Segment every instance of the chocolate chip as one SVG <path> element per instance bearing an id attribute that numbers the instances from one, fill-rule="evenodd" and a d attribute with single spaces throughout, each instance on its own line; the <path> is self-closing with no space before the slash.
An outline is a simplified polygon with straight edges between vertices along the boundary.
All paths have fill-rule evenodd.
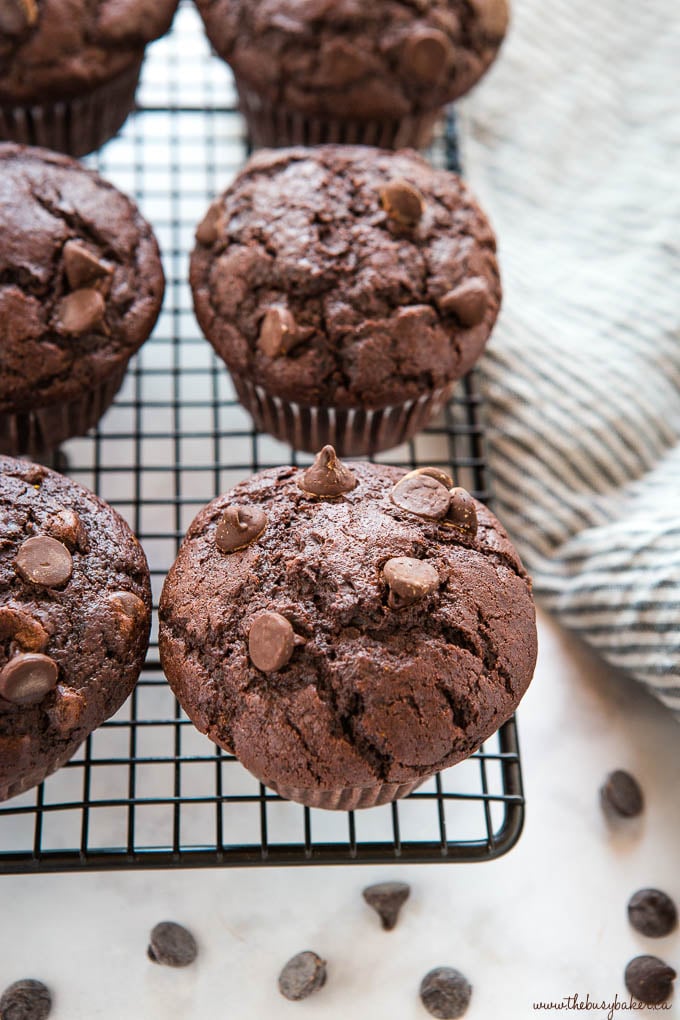
<path id="1" fill-rule="evenodd" d="M 640 787 L 636 779 L 629 773 L 623 770 L 616 770 L 609 774 L 600 790 L 601 803 L 605 811 L 621 817 L 629 818 L 638 816 L 642 813 L 644 805 L 644 798 Z"/>
<path id="2" fill-rule="evenodd" d="M 66 508 L 51 516 L 45 523 L 45 529 L 50 535 L 64 544 L 71 552 L 77 548 L 84 552 L 88 547 L 86 533 L 78 514 L 70 508 Z"/>
<path id="3" fill-rule="evenodd" d="M 111 268 L 81 242 L 77 240 L 68 240 L 64 246 L 63 253 L 64 269 L 69 286 L 75 291 L 84 288 L 98 280 L 110 276 L 112 272 Z"/>
<path id="4" fill-rule="evenodd" d="M 455 288 L 446 293 L 439 301 L 439 306 L 443 311 L 451 313 L 457 317 L 464 326 L 471 327 L 477 325 L 483 321 L 489 302 L 489 291 L 486 282 L 480 278 L 473 278 L 465 281 Z"/>
<path id="5" fill-rule="evenodd" d="M 400 608 L 411 604 L 436 591 L 440 583 L 439 575 L 435 567 L 429 562 L 409 557 L 396 557 L 387 561 L 383 568 L 383 576 L 390 589 L 389 604 L 392 608 Z"/>
<path id="6" fill-rule="evenodd" d="M 18 36 L 31 27 L 37 22 L 38 12 L 36 0 L 0 0 L 0 33 L 12 36 Z"/>
<path id="7" fill-rule="evenodd" d="M 107 599 L 118 619 L 119 628 L 125 635 L 131 635 L 139 621 L 147 615 L 147 607 L 143 600 L 134 593 L 127 591 L 115 591 L 107 595 Z"/>
<path id="8" fill-rule="evenodd" d="M 218 200 L 210 206 L 204 218 L 198 226 L 195 233 L 196 240 L 201 244 L 207 246 L 211 246 L 218 238 L 222 232 L 223 226 L 223 215 L 222 202 Z"/>
<path id="9" fill-rule="evenodd" d="M 454 1020 L 464 1015 L 471 1000 L 472 988 L 464 975 L 454 968 L 446 967 L 439 967 L 431 971 L 423 978 L 420 988 L 420 996 L 424 1006 L 431 1015 L 442 1020 Z"/>
<path id="10" fill-rule="evenodd" d="M 326 962 L 315 953 L 311 951 L 304 951 L 291 958 L 286 964 L 279 975 L 278 982 L 279 990 L 282 996 L 291 1001 L 302 1001 L 323 987 L 327 979 Z"/>
<path id="11" fill-rule="evenodd" d="M 509 21 L 509 7 L 508 0 L 470 0 L 475 13 L 480 20 L 482 29 L 489 35 L 495 38 L 502 38 L 505 34 Z"/>
<path id="12" fill-rule="evenodd" d="M 85 696 L 80 692 L 57 684 L 54 705 L 47 709 L 47 714 L 53 727 L 63 736 L 71 735 L 81 724 L 86 706 Z"/>
<path id="13" fill-rule="evenodd" d="M 5 606 L 0 609 L 0 641 L 11 639 L 24 651 L 29 652 L 42 652 L 48 643 L 48 635 L 41 623 L 30 616 L 26 611 L 13 606 Z"/>
<path id="14" fill-rule="evenodd" d="M 429 466 L 420 467 L 406 474 L 404 478 L 416 477 L 423 475 L 433 478 L 449 490 L 454 486 L 454 480 L 448 473 L 438 468 Z"/>
<path id="15" fill-rule="evenodd" d="M 282 668 L 290 661 L 296 643 L 300 643 L 302 639 L 297 639 L 292 626 L 288 620 L 277 612 L 269 611 L 258 615 L 252 623 L 249 632 L 249 656 L 254 666 L 263 672 L 273 672 Z"/>
<path id="16" fill-rule="evenodd" d="M 215 536 L 215 544 L 221 552 L 230 553 L 247 547 L 261 536 L 267 525 L 267 515 L 260 507 L 234 505 L 227 508 L 216 529 Z"/>
<path id="17" fill-rule="evenodd" d="M 393 489 L 391 495 L 392 502 L 401 509 L 420 516 L 436 520 L 440 520 L 447 516 L 451 499 L 449 492 L 441 483 L 428 475 L 412 476 L 403 477 Z"/>
<path id="18" fill-rule="evenodd" d="M 363 896 L 365 900 L 379 915 L 384 930 L 392 930 L 396 925 L 401 908 L 410 895 L 410 886 L 406 883 L 393 881 L 375 884 L 363 889 Z"/>
<path id="19" fill-rule="evenodd" d="M 83 288 L 65 296 L 59 303 L 57 311 L 57 326 L 64 333 L 78 336 L 92 332 L 106 332 L 105 314 L 106 306 L 104 298 L 100 292 L 93 288 Z"/>
<path id="20" fill-rule="evenodd" d="M 183 926 L 174 922 L 165 921 L 158 924 L 152 929 L 147 953 L 149 959 L 156 963 L 173 967 L 186 967 L 195 961 L 198 952 L 198 948 L 194 936 Z"/>
<path id="21" fill-rule="evenodd" d="M 436 29 L 421 28 L 416 30 L 407 38 L 402 51 L 402 63 L 405 70 L 424 83 L 437 83 L 443 76 L 454 57 L 453 45 L 447 35 Z"/>
<path id="22" fill-rule="evenodd" d="M 677 927 L 678 919 L 677 910 L 674 902 L 668 895 L 660 890 L 651 888 L 640 890 L 633 895 L 628 904 L 628 917 L 633 928 L 645 936 L 656 938 L 668 935 Z"/>
<path id="23" fill-rule="evenodd" d="M 38 703 L 56 686 L 58 675 L 58 667 L 56 662 L 48 656 L 38 653 L 22 653 L 15 656 L 7 662 L 0 672 L 0 696 L 12 703 L 21 705 Z"/>
<path id="24" fill-rule="evenodd" d="M 469 538 L 475 538 L 478 528 L 478 520 L 475 500 L 468 491 L 461 487 L 456 487 L 449 490 L 450 500 L 449 509 L 444 523 L 456 529 Z"/>
<path id="25" fill-rule="evenodd" d="M 36 536 L 26 540 L 19 549 L 16 560 L 16 567 L 22 578 L 26 581 L 42 587 L 51 588 L 65 584 L 72 576 L 73 564 L 71 553 L 63 543 L 48 536 Z"/>
<path id="26" fill-rule="evenodd" d="M 357 482 L 355 475 L 339 460 L 333 447 L 329 445 L 323 448 L 316 458 L 313 464 L 302 473 L 297 482 L 299 488 L 306 493 L 322 497 L 335 498 L 356 488 Z"/>
<path id="27" fill-rule="evenodd" d="M 42 982 L 32 979 L 25 979 L 13 983 L 5 991 L 0 999 L 0 1019 L 5 1020 L 46 1020 L 50 1013 L 52 1002 L 50 991 Z"/>
<path id="28" fill-rule="evenodd" d="M 380 192 L 381 203 L 389 219 L 400 227 L 407 228 L 414 228 L 419 222 L 422 217 L 425 207 L 423 197 L 418 189 L 403 179 L 396 179 L 387 184 Z"/>
<path id="29" fill-rule="evenodd" d="M 648 1005 L 657 1005 L 667 1000 L 671 993 L 676 973 L 671 967 L 657 957 L 650 955 L 642 955 L 631 960 L 626 967 L 624 978 L 627 990 L 639 1001 Z"/>
<path id="30" fill-rule="evenodd" d="M 303 339 L 298 333 L 296 322 L 290 311 L 284 305 L 274 305 L 268 309 L 262 322 L 258 342 L 259 349 L 271 359 L 288 353 Z"/>

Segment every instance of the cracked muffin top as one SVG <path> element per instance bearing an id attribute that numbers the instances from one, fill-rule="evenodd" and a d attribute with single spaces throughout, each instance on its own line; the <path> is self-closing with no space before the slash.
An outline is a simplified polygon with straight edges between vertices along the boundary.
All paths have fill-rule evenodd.
<path id="1" fill-rule="evenodd" d="M 496 320 L 502 296 L 493 230 L 463 181 L 456 174 L 433 168 L 414 151 L 389 152 L 368 147 L 328 145 L 312 149 L 299 148 L 258 153 L 210 209 L 197 230 L 190 275 L 196 313 L 204 333 L 232 371 L 257 380 L 269 394 L 310 406 L 379 408 L 412 399 L 461 377 L 479 357 Z"/>
<path id="2" fill-rule="evenodd" d="M 133 203 L 106 181 L 68 157 L 37 149 L 2 143 L 0 147 L 0 320 L 4 324 L 0 340 L 0 410 L 19 412 L 75 398 L 107 378 L 119 365 L 123 365 L 148 337 L 156 321 L 163 299 L 164 281 L 157 243 L 151 229 Z"/>
<path id="3" fill-rule="evenodd" d="M 236 755 L 258 779 L 277 788 L 365 788 L 384 783 L 405 783 L 423 778 L 469 755 L 512 714 L 532 678 L 536 655 L 535 615 L 529 579 L 502 526 L 490 511 L 435 467 L 407 473 L 396 467 L 363 463 L 341 464 L 328 446 L 308 470 L 291 467 L 263 471 L 207 505 L 193 521 L 165 583 L 160 606 L 160 646 L 164 670 L 179 700 L 199 730 Z"/>
<path id="4" fill-rule="evenodd" d="M 166 33 L 170 27 L 178 0 L 0 0 L 0 102 L 5 104 L 41 102 L 47 99 L 69 99 L 106 82 L 142 59 L 146 44 Z"/>
<path id="5" fill-rule="evenodd" d="M 379 3 L 362 0 L 196 0 L 209 38 L 218 54 L 229 62 L 237 76 L 273 103 L 312 115 L 397 118 L 422 111 L 437 109 L 469 90 L 492 63 L 506 34 L 509 15 L 508 0 L 383 0 Z"/>

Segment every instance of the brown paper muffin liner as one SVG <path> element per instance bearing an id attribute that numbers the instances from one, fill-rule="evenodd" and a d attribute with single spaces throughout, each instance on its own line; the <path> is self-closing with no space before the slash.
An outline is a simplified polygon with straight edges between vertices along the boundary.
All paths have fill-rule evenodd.
<path id="1" fill-rule="evenodd" d="M 374 454 L 401 445 L 423 429 L 448 399 L 453 389 L 454 383 L 426 392 L 417 399 L 379 409 L 316 407 L 303 406 L 267 394 L 262 387 L 255 385 L 243 375 L 231 373 L 240 402 L 251 415 L 257 430 L 267 432 L 295 449 L 315 453 L 328 444 L 333 445 L 339 456 L 362 456 Z"/>
<path id="2" fill-rule="evenodd" d="M 342 144 L 360 144 L 389 149 L 412 148 L 425 148 L 430 144 L 435 125 L 441 114 L 442 110 L 432 110 L 396 119 L 360 119 L 332 117 L 316 117 L 270 103 L 238 78 L 236 82 L 240 108 L 248 124 L 250 140 L 253 147 L 281 147 L 293 145 Z"/>
<path id="3" fill-rule="evenodd" d="M 66 745 L 60 744 L 53 754 L 42 757 L 28 772 L 21 768 L 21 763 L 19 763 L 19 773 L 14 776 L 3 775 L 0 779 L 0 802 L 13 798 L 38 785 L 68 762 L 75 754 L 83 742 L 82 736 Z"/>
<path id="4" fill-rule="evenodd" d="M 111 404 L 122 384 L 127 368 L 126 361 L 101 384 L 74 400 L 20 413 L 0 412 L 0 453 L 15 456 L 21 455 L 38 456 L 53 450 L 66 440 L 73 437 L 83 435 L 96 424 Z"/>
<path id="5" fill-rule="evenodd" d="M 346 811 L 383 805 L 407 796 L 430 777 L 421 777 L 415 781 L 407 783 L 384 783 L 369 787 L 350 787 L 329 791 L 306 787 L 302 788 L 266 781 L 265 784 L 279 794 L 282 798 L 314 808 Z"/>
<path id="6" fill-rule="evenodd" d="M 141 67 L 141 60 L 136 60 L 130 67 L 109 81 L 82 96 L 67 100 L 28 105 L 0 105 L 0 140 L 53 149 L 78 158 L 99 148 L 117 133 L 133 108 Z"/>

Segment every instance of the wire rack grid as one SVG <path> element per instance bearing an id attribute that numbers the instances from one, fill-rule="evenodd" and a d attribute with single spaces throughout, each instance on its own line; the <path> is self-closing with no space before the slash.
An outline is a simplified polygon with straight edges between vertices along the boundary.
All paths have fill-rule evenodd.
<path id="1" fill-rule="evenodd" d="M 73 760 L 38 788 L 0 806 L 0 873 L 192 866 L 371 863 L 487 860 L 509 851 L 521 834 L 524 804 L 516 726 L 512 719 L 471 758 L 433 778 L 402 802 L 355 813 L 315 811 L 284 801 L 258 783 L 237 762 L 196 731 L 171 694 L 160 669 L 155 617 L 150 650 L 137 690 L 116 716 L 91 735 Z M 151 565 L 154 605 L 183 534 L 196 512 L 216 495 L 259 468 L 308 461 L 268 436 L 257 434 L 236 400 L 228 375 L 200 333 L 193 315 L 187 276 L 194 229 L 212 197 L 229 184 L 248 152 L 228 68 L 210 54 L 193 6 L 182 3 L 172 33 L 149 49 L 136 113 L 119 136 L 88 162 L 134 198 L 154 227 L 163 252 L 167 281 L 166 303 L 155 332 L 134 361 L 114 406 L 91 435 L 69 442 L 60 453 L 57 466 L 116 506 L 139 536 Z M 436 464 L 452 469 L 457 481 L 483 500 L 491 498 L 481 407 L 474 372 L 461 383 L 444 414 L 413 442 L 379 458 L 398 465 Z M 449 116 L 430 154 L 438 164 L 457 168 L 455 125 Z"/>

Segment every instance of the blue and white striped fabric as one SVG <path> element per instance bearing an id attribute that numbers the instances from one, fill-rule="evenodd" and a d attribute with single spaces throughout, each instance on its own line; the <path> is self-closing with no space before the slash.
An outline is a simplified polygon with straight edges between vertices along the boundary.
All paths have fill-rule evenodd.
<path id="1" fill-rule="evenodd" d="M 533 575 L 538 599 L 612 663 L 636 677 L 676 712 L 680 712 L 680 70 L 680 14 L 675 0 L 654 0 L 632 5 L 615 0 L 516 0 L 513 30 L 494 71 L 463 105 L 464 164 L 468 178 L 489 211 L 498 235 L 505 290 L 504 310 L 482 366 L 490 426 L 490 451 L 499 511 Z"/>

